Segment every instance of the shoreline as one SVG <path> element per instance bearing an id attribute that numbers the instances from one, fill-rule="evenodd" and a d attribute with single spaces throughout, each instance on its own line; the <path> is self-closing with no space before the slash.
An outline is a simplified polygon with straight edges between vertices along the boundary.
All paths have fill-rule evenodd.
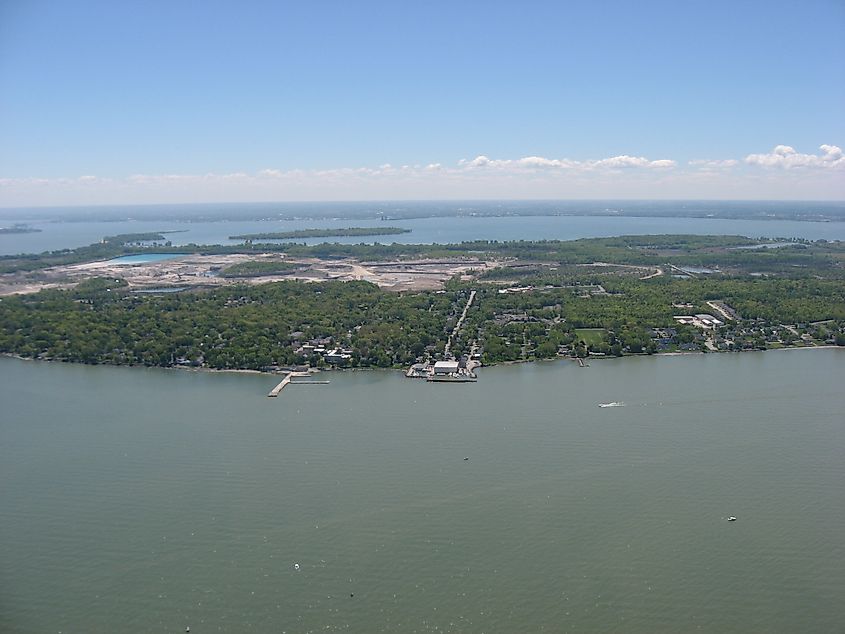
<path id="1" fill-rule="evenodd" d="M 285 373 L 242 368 L 221 369 L 206 367 L 174 366 L 162 366 L 135 364 L 117 364 L 99 363 L 93 364 L 57 359 L 41 359 L 22 356 L 14 353 L 0 352 L 0 357 L 11 358 L 26 362 L 61 363 L 83 366 L 95 366 L 113 368 L 136 368 L 205 373 L 224 373 L 272 376 L 279 376 Z M 833 344 L 824 345 L 776 348 L 763 350 L 709 351 L 689 351 L 630 354 L 619 356 L 607 356 L 585 357 L 584 361 L 600 361 L 610 359 L 616 359 L 650 357 L 654 358 L 714 354 L 738 354 L 776 352 L 806 350 L 827 350 L 834 349 L 845 350 L 845 346 L 840 346 Z M 559 357 L 547 359 L 517 360 L 505 361 L 479 366 L 481 368 L 550 362 L 567 361 L 576 362 L 578 358 L 568 357 Z M 341 372 L 374 371 L 405 372 L 402 368 L 361 367 L 331 368 L 309 368 L 309 372 Z"/>

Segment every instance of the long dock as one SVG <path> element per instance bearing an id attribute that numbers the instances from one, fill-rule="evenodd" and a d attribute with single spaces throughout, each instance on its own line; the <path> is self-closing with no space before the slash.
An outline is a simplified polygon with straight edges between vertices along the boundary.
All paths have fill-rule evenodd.
<path id="1" fill-rule="evenodd" d="M 281 391 L 285 387 L 291 382 L 292 374 L 293 373 L 289 373 L 283 378 L 281 382 L 276 385 L 268 394 L 268 397 L 277 397 Z"/>
<path id="2" fill-rule="evenodd" d="M 326 384 L 331 382 L 327 380 L 315 380 L 293 381 L 293 377 L 310 377 L 311 375 L 307 372 L 290 372 L 268 393 L 268 397 L 277 397 L 282 390 L 288 385 L 292 383 L 298 385 L 303 384 L 307 385 Z"/>

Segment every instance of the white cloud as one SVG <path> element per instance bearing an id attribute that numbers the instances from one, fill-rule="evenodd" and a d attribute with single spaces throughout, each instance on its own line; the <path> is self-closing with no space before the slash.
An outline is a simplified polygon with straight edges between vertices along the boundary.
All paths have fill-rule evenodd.
<path id="1" fill-rule="evenodd" d="M 498 166 L 497 162 L 493 162 L 487 157 L 483 155 L 480 155 L 468 162 L 466 159 L 461 159 L 458 163 L 459 166 L 464 167 L 468 167 L 472 168 L 477 167 L 486 167 L 490 166 L 494 167 Z"/>
<path id="2" fill-rule="evenodd" d="M 654 159 L 633 155 L 619 155 L 606 158 L 578 160 L 531 155 L 513 159 L 481 155 L 449 164 L 435 163 L 411 165 L 384 164 L 371 167 L 340 167 L 328 169 L 282 169 L 270 167 L 253 172 L 132 174 L 124 177 L 83 176 L 45 179 L 0 177 L 0 206 L 192 202 L 199 201 L 346 200 L 461 198 L 772 198 L 845 199 L 845 181 L 839 168 L 845 165 L 842 149 L 833 145 L 821 145 L 819 154 L 800 154 L 793 147 L 782 145 L 765 154 L 750 154 L 744 161 L 733 159 L 698 159 L 685 162 L 681 167 L 671 158 Z M 781 171 L 761 168 L 806 168 Z"/>
<path id="3" fill-rule="evenodd" d="M 0 187 L 29 186 L 48 186 L 61 181 L 63 182 L 67 179 L 57 179 L 53 180 L 44 178 L 29 177 L 27 178 L 0 178 Z"/>
<path id="4" fill-rule="evenodd" d="M 580 161 L 568 159 L 553 159 L 537 156 L 529 156 L 516 159 L 491 159 L 482 154 L 471 160 L 462 160 L 458 162 L 459 167 L 472 168 L 521 169 L 569 169 L 618 168 L 670 168 L 676 165 L 675 161 L 667 159 L 652 160 L 642 157 L 623 155 L 597 160 Z"/>
<path id="5" fill-rule="evenodd" d="M 555 168 L 561 168 L 565 169 L 574 167 L 577 163 L 569 160 L 552 159 L 536 156 L 529 156 L 516 160 L 515 164 L 521 167 L 540 169 Z"/>
<path id="6" fill-rule="evenodd" d="M 843 151 L 837 146 L 824 144 L 819 147 L 824 153 L 823 160 L 834 161 L 840 161 L 843 157 Z"/>
<path id="7" fill-rule="evenodd" d="M 696 159 L 688 162 L 690 166 L 708 169 L 730 168 L 739 164 L 739 161 L 732 159 Z"/>
<path id="8" fill-rule="evenodd" d="M 841 149 L 837 146 L 824 144 L 820 146 L 821 155 L 798 153 L 793 147 L 785 145 L 778 145 L 771 152 L 764 154 L 750 154 L 745 159 L 746 164 L 767 167 L 776 167 L 788 169 L 795 168 L 840 168 L 845 167 L 845 158 Z"/>
<path id="9" fill-rule="evenodd" d="M 648 164 L 648 167 L 662 169 L 673 168 L 676 166 L 676 162 L 674 160 L 666 159 L 660 159 L 652 161 Z"/>
<path id="10" fill-rule="evenodd" d="M 666 159 L 655 160 L 653 161 L 643 157 L 638 157 L 626 155 L 621 155 L 596 161 L 590 161 L 587 163 L 590 167 L 603 168 L 670 168 L 675 166 L 675 161 Z"/>

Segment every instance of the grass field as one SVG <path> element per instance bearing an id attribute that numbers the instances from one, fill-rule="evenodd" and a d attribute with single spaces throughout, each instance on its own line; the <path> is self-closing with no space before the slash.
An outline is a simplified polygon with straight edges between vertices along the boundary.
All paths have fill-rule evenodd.
<path id="1" fill-rule="evenodd" d="M 575 333 L 578 339 L 585 342 L 588 345 L 598 344 L 602 342 L 607 331 L 605 329 L 598 328 L 594 329 L 575 329 Z"/>

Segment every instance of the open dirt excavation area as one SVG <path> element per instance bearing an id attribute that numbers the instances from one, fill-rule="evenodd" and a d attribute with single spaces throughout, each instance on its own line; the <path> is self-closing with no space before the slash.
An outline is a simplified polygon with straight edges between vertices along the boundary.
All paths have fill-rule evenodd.
<path id="1" fill-rule="evenodd" d="M 131 290 L 139 292 L 169 291 L 219 287 L 223 285 L 250 283 L 256 284 L 285 280 L 320 281 L 333 280 L 365 280 L 388 290 L 400 291 L 441 289 L 445 281 L 456 275 L 470 276 L 498 266 L 499 262 L 468 258 L 430 259 L 384 262 L 363 262 L 352 259 L 289 258 L 282 254 L 250 254 L 204 255 L 178 255 L 170 259 L 151 262 L 121 262 L 120 259 L 59 266 L 37 271 L 0 275 L 0 295 L 31 293 L 50 288 L 70 288 L 83 281 L 95 277 L 121 279 L 127 282 Z M 285 263 L 295 265 L 293 271 L 250 277 L 225 277 L 222 273 L 230 266 L 245 262 Z"/>

